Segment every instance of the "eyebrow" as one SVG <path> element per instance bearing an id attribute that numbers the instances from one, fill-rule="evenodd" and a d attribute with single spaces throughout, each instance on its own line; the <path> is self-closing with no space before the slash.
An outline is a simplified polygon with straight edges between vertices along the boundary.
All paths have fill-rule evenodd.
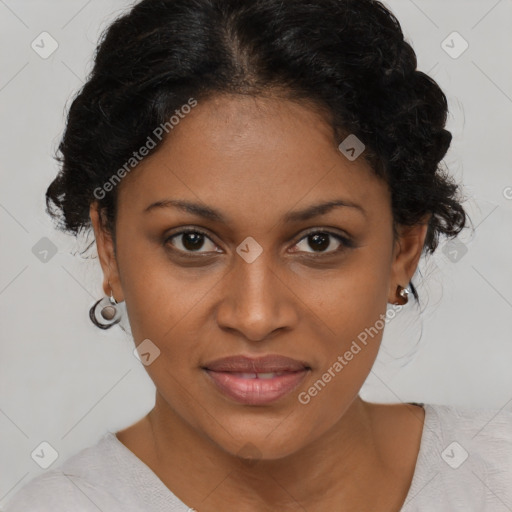
<path id="1" fill-rule="evenodd" d="M 304 209 L 286 213 L 283 219 L 286 222 L 303 222 L 318 216 L 324 215 L 331 211 L 335 208 L 342 207 L 352 208 L 358 210 L 366 217 L 366 212 L 362 206 L 347 200 L 341 199 L 337 199 L 310 206 Z M 222 223 L 227 223 L 225 217 L 219 212 L 207 206 L 183 200 L 178 200 L 164 199 L 150 204 L 144 211 L 144 213 L 149 212 L 155 209 L 173 207 L 185 212 L 214 221 Z"/>

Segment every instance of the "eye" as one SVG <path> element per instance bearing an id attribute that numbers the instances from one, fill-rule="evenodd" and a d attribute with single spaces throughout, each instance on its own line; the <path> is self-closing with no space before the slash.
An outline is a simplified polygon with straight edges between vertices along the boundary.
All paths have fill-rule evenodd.
<path id="1" fill-rule="evenodd" d="M 303 248 L 293 252 L 306 252 L 322 254 L 330 254 L 342 251 L 343 250 L 348 247 L 353 247 L 353 244 L 351 240 L 344 236 L 326 231 L 314 231 L 307 234 L 294 246 L 296 247 L 300 247 L 302 243 Z M 312 249 L 309 251 L 306 249 Z"/>
<path id="2" fill-rule="evenodd" d="M 186 253 L 201 253 L 199 254 L 214 252 L 222 252 L 217 250 L 218 248 L 216 244 L 203 232 L 196 229 L 183 231 L 174 234 L 165 240 L 165 244 L 170 244 L 179 251 Z M 207 250 L 200 250 L 205 248 Z"/>
<path id="3" fill-rule="evenodd" d="M 312 254 L 333 254 L 355 245 L 349 238 L 336 233 L 316 229 L 318 230 L 307 233 L 294 247 L 298 248 L 292 252 L 304 252 Z M 165 245 L 171 244 L 175 250 L 186 255 L 216 253 L 222 252 L 206 233 L 196 228 L 175 233 L 165 239 Z"/>

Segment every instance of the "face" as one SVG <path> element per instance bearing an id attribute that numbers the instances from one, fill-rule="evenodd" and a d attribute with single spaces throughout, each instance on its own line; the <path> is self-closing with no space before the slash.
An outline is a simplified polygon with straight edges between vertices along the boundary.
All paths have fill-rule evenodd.
<path id="1" fill-rule="evenodd" d="M 117 301 L 125 301 L 136 346 L 148 338 L 161 353 L 146 369 L 157 387 L 160 414 L 199 432 L 228 453 L 237 454 L 248 442 L 256 446 L 263 458 L 275 459 L 298 451 L 334 427 L 353 403 L 376 358 L 383 329 L 355 349 L 353 342 L 383 317 L 388 302 L 396 302 L 396 285 L 407 285 L 417 265 L 426 232 L 425 225 L 399 230 L 399 238 L 394 240 L 389 189 L 360 157 L 351 163 L 338 149 L 330 128 L 314 110 L 282 99 L 218 96 L 197 105 L 172 132 L 160 148 L 140 163 L 119 185 L 116 250 L 115 257 L 111 239 L 100 223 L 94 205 L 90 209 L 108 295 L 111 287 Z M 276 354 L 302 362 L 308 369 L 271 378 L 260 393 L 240 376 L 219 373 L 216 380 L 206 368 L 213 360 L 238 355 L 254 358 Z M 218 388 L 217 379 L 238 389 L 238 398 Z M 335 202 L 331 207 L 312 208 Z"/>

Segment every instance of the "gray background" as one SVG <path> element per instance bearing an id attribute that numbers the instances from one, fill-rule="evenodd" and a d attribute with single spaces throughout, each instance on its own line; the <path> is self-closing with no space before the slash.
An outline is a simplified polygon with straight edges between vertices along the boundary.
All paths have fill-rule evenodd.
<path id="1" fill-rule="evenodd" d="M 91 68 L 92 56 L 100 31 L 130 4 L 121 0 L 0 0 L 0 27 L 2 38 L 0 89 L 1 119 L 0 260 L 0 461 L 0 506 L 25 483 L 43 471 L 30 455 L 45 440 L 59 453 L 55 466 L 85 446 L 95 443 L 106 430 L 116 431 L 132 423 L 152 408 L 155 388 L 134 354 L 131 339 L 119 327 L 101 333 L 88 320 L 88 308 L 102 294 L 99 261 L 72 254 L 86 245 L 56 231 L 44 211 L 44 191 L 58 169 L 52 157 L 63 129 L 66 107 Z M 422 262 L 417 280 L 423 300 L 423 312 L 411 305 L 387 326 L 383 347 L 361 395 L 372 401 L 417 401 L 512 410 L 512 170 L 512 133 L 511 0 L 394 0 L 387 3 L 401 22 L 406 36 L 418 54 L 418 68 L 434 76 L 447 95 L 451 111 L 448 126 L 455 138 L 445 161 L 453 176 L 463 181 L 475 230 L 465 232 L 456 244 L 442 244 L 436 255 Z M 30 45 L 45 30 L 58 42 L 58 48 L 49 58 L 43 60 Z M 448 36 L 456 30 L 470 45 L 461 56 L 451 57 L 462 49 L 460 36 Z M 56 252 L 42 252 L 52 246 Z"/>

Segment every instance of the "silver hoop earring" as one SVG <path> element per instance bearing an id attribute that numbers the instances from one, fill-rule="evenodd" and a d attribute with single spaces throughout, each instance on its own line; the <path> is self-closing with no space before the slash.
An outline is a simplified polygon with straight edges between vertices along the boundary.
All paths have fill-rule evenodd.
<path id="1" fill-rule="evenodd" d="M 89 316 L 94 325 L 105 330 L 120 322 L 121 318 L 121 313 L 116 306 L 118 303 L 113 296 L 112 290 L 110 297 L 105 296 L 94 304 L 89 311 Z"/>

